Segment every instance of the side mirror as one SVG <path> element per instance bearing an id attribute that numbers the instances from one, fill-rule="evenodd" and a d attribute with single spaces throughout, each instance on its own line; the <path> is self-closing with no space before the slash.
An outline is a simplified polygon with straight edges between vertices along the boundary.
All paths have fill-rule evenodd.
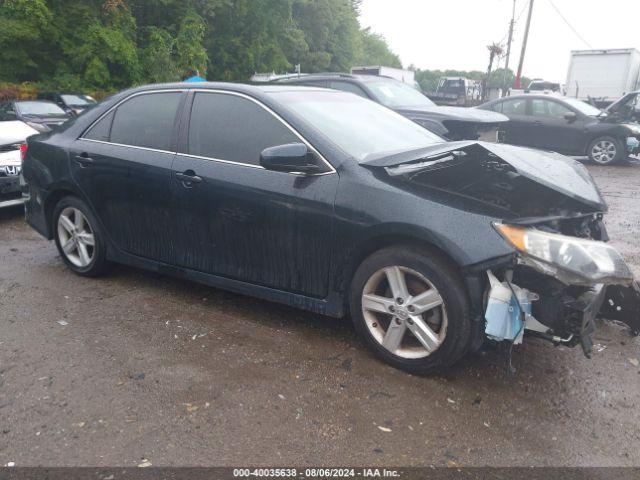
<path id="1" fill-rule="evenodd" d="M 293 143 L 268 148 L 262 151 L 260 157 L 260 165 L 265 169 L 269 170 L 292 173 L 299 173 L 310 174 L 319 173 L 321 169 L 315 157 L 305 144 L 301 143 Z"/>
<path id="2" fill-rule="evenodd" d="M 577 114 L 574 112 L 567 112 L 564 116 L 565 119 L 569 122 L 574 122 L 577 118 Z"/>

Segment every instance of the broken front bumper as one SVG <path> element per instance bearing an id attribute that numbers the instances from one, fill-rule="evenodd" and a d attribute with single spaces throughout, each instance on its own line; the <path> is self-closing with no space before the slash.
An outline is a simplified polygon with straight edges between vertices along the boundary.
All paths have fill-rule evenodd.
<path id="1" fill-rule="evenodd" d="M 554 277 L 535 270 L 529 266 L 520 264 L 501 271 L 498 275 L 502 280 L 498 281 L 491 271 L 487 272 L 490 282 L 487 297 L 485 313 L 485 332 L 490 339 L 499 341 L 504 340 L 521 344 L 523 332 L 557 343 L 572 347 L 580 344 L 586 356 L 590 358 L 593 347 L 593 335 L 596 329 L 596 319 L 615 320 L 627 325 L 635 336 L 640 333 L 640 288 L 636 282 L 629 286 L 609 285 L 599 284 L 590 286 L 580 285 L 568 285 Z"/>

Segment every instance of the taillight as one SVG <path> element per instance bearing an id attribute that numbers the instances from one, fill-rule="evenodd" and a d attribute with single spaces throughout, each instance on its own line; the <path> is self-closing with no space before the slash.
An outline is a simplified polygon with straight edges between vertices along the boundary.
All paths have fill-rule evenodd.
<path id="1" fill-rule="evenodd" d="M 24 161 L 25 160 L 28 149 L 28 145 L 25 143 L 24 143 L 20 145 L 20 152 L 22 161 Z"/>

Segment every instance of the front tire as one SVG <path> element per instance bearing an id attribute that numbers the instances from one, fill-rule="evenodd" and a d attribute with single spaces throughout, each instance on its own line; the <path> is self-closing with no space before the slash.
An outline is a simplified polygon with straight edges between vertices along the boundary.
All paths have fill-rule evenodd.
<path id="1" fill-rule="evenodd" d="M 67 196 L 60 200 L 53 211 L 53 227 L 56 246 L 65 264 L 78 275 L 90 277 L 96 277 L 102 275 L 106 270 L 107 266 L 105 242 L 97 220 L 86 203 L 77 197 Z"/>
<path id="2" fill-rule="evenodd" d="M 470 340 L 471 330 L 469 302 L 462 280 L 454 267 L 437 253 L 430 250 L 406 246 L 383 249 L 373 254 L 361 264 L 353 278 L 350 295 L 350 309 L 355 328 L 362 340 L 378 357 L 396 368 L 416 374 L 426 374 L 455 363 L 465 354 Z"/>
<path id="3" fill-rule="evenodd" d="M 607 136 L 597 138 L 591 142 L 588 148 L 588 155 L 591 161 L 600 165 L 612 165 L 622 160 L 625 154 L 625 150 L 622 142 L 615 138 Z"/>

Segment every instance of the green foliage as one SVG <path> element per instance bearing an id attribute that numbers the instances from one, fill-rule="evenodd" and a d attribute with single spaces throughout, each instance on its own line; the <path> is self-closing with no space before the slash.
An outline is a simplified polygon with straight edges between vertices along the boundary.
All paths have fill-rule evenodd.
<path id="1" fill-rule="evenodd" d="M 364 66 L 371 65 L 379 65 L 398 68 L 402 68 L 400 58 L 390 50 L 388 45 L 385 40 L 381 35 L 372 32 L 368 29 L 362 30 L 362 51 L 358 63 Z"/>
<path id="2" fill-rule="evenodd" d="M 368 30 L 361 30 L 358 20 L 359 0 L 0 0 L 0 82 L 31 82 L 48 89 L 81 90 L 115 90 L 142 83 L 176 81 L 189 69 L 197 69 L 211 80 L 246 81 L 255 72 L 290 71 L 299 63 L 305 72 L 329 71 L 347 71 L 356 64 L 377 64 L 400 67 L 399 58 L 391 52 L 384 39 Z"/>

